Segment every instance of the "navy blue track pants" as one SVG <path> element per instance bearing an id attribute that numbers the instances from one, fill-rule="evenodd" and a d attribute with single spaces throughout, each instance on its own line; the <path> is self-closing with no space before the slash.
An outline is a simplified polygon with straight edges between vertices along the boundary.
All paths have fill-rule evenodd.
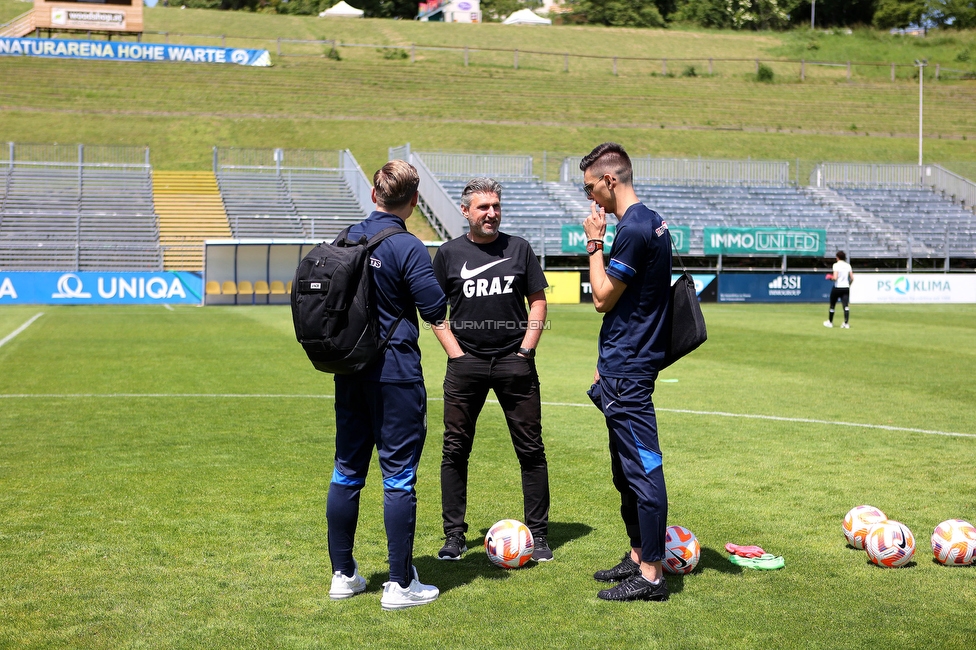
<path id="1" fill-rule="evenodd" d="M 632 547 L 641 548 L 643 562 L 663 561 L 665 553 L 668 503 L 655 413 L 651 398 L 654 386 L 654 379 L 630 379 L 602 377 L 591 388 L 588 394 L 605 416 L 609 433 L 609 444 L 613 482 L 621 497 L 620 512 Z"/>
<path id="2" fill-rule="evenodd" d="M 335 376 L 336 444 L 335 463 L 327 501 L 328 542 L 332 569 L 350 577 L 354 572 L 353 549 L 358 518 L 360 494 L 365 483 L 374 446 L 378 453 L 384 488 L 384 512 L 391 580 L 406 587 L 412 578 L 412 555 L 416 522 L 416 483 L 418 467 L 426 437 L 426 391 L 423 382 L 389 383 L 368 381 L 342 376 Z"/>

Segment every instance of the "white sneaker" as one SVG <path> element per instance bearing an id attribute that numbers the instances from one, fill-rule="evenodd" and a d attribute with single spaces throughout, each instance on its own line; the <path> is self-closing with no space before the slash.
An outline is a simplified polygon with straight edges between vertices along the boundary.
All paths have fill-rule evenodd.
<path id="1" fill-rule="evenodd" d="M 823 325 L 828 328 L 832 328 L 833 326 L 830 320 L 823 322 Z"/>
<path id="2" fill-rule="evenodd" d="M 850 328 L 849 324 L 845 322 L 841 326 L 841 328 L 845 329 L 849 329 Z"/>
<path id="3" fill-rule="evenodd" d="M 412 566 L 413 578 L 408 587 L 404 588 L 395 582 L 387 582 L 383 584 L 384 589 L 381 601 L 382 610 L 396 610 L 431 603 L 439 597 L 439 589 L 434 586 L 420 583 L 416 568 Z"/>
<path id="4" fill-rule="evenodd" d="M 354 562 L 354 573 L 352 577 L 347 577 L 338 571 L 334 573 L 329 594 L 331 599 L 336 600 L 349 598 L 366 590 L 367 581 L 358 573 L 358 563 Z"/>

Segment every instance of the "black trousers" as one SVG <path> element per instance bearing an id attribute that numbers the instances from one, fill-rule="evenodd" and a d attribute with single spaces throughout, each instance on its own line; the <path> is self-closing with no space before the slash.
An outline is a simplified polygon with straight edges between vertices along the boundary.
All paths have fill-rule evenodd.
<path id="1" fill-rule="evenodd" d="M 829 319 L 832 322 L 836 304 L 838 300 L 840 300 L 844 309 L 845 315 L 845 322 L 848 322 L 849 316 L 849 304 L 850 288 L 839 288 L 835 287 L 831 289 L 830 298 Z"/>
<path id="2" fill-rule="evenodd" d="M 534 535 L 548 535 L 548 519 L 550 500 L 547 462 L 542 434 L 539 382 L 534 361 L 512 354 L 493 359 L 480 359 L 468 353 L 448 362 L 444 385 L 444 422 L 445 428 L 441 469 L 442 513 L 445 534 L 467 532 L 466 513 L 468 465 L 478 419 L 490 390 L 494 391 L 506 418 L 516 455 L 520 464 L 524 505 L 524 522 Z"/>

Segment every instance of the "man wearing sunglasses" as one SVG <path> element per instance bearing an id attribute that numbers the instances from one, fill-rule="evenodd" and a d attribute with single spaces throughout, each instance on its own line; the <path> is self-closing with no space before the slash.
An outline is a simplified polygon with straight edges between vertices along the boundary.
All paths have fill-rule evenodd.
<path id="1" fill-rule="evenodd" d="M 590 397 L 605 415 L 608 429 L 613 482 L 621 496 L 621 512 L 631 549 L 615 567 L 594 573 L 597 581 L 620 583 L 598 593 L 599 599 L 619 601 L 642 600 L 667 601 L 669 593 L 662 571 L 667 523 L 667 497 L 655 413 L 651 398 L 655 380 L 665 355 L 670 329 L 666 317 L 670 301 L 671 257 L 670 237 L 662 217 L 639 202 L 632 184 L 633 169 L 629 156 L 619 144 L 610 142 L 599 145 L 580 162 L 586 196 L 592 201 L 590 215 L 584 220 L 593 300 L 597 311 L 604 314 L 599 340 L 599 358 Z M 607 212 L 619 218 L 608 265 L 604 267 L 603 251 Z"/>

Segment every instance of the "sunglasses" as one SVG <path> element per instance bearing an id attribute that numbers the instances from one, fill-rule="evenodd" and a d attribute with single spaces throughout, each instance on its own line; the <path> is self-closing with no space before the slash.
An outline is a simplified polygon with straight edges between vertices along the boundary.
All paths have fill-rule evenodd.
<path id="1" fill-rule="evenodd" d="M 592 199 L 592 193 L 594 188 L 597 184 L 603 180 L 607 177 L 605 176 L 600 179 L 592 183 L 584 184 L 581 188 L 587 199 Z"/>

